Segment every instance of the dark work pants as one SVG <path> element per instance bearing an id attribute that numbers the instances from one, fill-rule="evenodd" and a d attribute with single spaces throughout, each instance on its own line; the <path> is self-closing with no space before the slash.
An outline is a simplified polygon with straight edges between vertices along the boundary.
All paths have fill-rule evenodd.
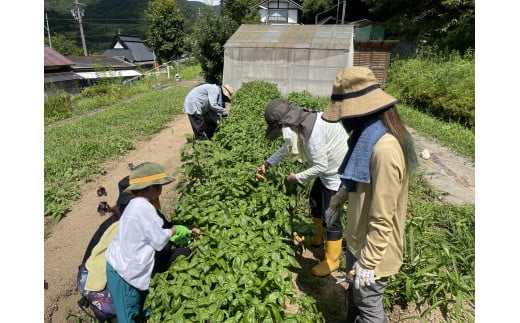
<path id="1" fill-rule="evenodd" d="M 188 114 L 190 122 L 194 135 L 194 140 L 203 140 L 212 138 L 216 130 L 217 126 L 209 116 L 205 117 L 199 114 Z"/>
<path id="2" fill-rule="evenodd" d="M 315 180 L 310 192 L 309 199 L 310 207 L 312 216 L 317 218 L 321 218 L 326 236 L 327 241 L 336 241 L 342 239 L 342 232 L 343 230 L 341 220 L 341 215 L 330 227 L 326 227 L 325 216 L 325 212 L 329 206 L 331 198 L 338 191 L 331 190 L 324 186 L 321 181 L 319 177 L 315 179 Z"/>

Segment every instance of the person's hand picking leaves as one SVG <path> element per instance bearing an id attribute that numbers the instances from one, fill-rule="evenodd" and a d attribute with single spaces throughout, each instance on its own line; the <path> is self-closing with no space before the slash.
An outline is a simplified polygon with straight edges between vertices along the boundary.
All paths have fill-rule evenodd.
<path id="1" fill-rule="evenodd" d="M 172 227 L 172 232 L 174 228 L 175 229 L 174 233 L 170 239 L 171 242 L 180 247 L 184 247 L 188 245 L 189 244 L 189 240 L 188 239 L 191 234 L 191 230 L 186 227 L 187 226 L 180 225 L 176 225 Z"/>

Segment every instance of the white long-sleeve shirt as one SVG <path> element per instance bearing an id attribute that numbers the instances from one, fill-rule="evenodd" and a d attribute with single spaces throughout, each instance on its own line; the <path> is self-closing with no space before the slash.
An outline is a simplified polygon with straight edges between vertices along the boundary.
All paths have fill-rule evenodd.
<path id="1" fill-rule="evenodd" d="M 105 254 L 106 260 L 121 277 L 129 284 L 138 289 L 143 291 L 148 289 L 154 263 L 155 251 L 162 250 L 169 240 L 172 234 L 171 229 L 162 229 L 163 221 L 157 214 L 155 207 L 146 199 L 142 197 L 135 197 L 130 202 L 125 209 L 119 221 L 119 228 L 112 241 L 108 246 Z"/>
<path id="2" fill-rule="evenodd" d="M 338 172 L 339 167 L 348 150 L 348 135 L 340 122 L 334 123 L 329 123 L 322 120 L 320 111 L 317 117 L 309 140 L 303 140 L 302 149 L 299 153 L 304 155 L 306 162 L 309 166 L 307 169 L 296 174 L 296 178 L 298 182 L 304 185 L 316 177 L 319 177 L 324 185 L 329 189 L 334 190 L 338 190 L 341 182 Z M 286 143 L 266 160 L 270 165 L 275 166 L 287 155 L 288 146 Z"/>

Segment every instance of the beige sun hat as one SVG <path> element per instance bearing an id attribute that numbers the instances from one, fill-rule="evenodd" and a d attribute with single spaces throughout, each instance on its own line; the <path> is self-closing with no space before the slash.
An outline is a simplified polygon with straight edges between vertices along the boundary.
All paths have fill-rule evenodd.
<path id="1" fill-rule="evenodd" d="M 224 97 L 225 96 L 230 99 L 231 99 L 232 96 L 234 92 L 233 88 L 228 84 L 226 84 L 221 86 Z"/>
<path id="2" fill-rule="evenodd" d="M 150 162 L 145 162 L 140 164 L 134 168 L 129 177 L 129 185 L 124 191 L 131 193 L 131 191 L 143 189 L 149 186 L 156 185 L 163 185 L 168 184 L 174 181 L 174 179 L 166 175 L 163 167 L 156 163 Z"/>
<path id="3" fill-rule="evenodd" d="M 333 85 L 331 100 L 322 115 L 322 119 L 331 122 L 336 122 L 341 119 L 366 115 L 391 106 L 397 103 L 397 99 L 382 90 L 379 83 L 372 70 L 366 67 L 358 66 L 354 66 L 345 68 L 337 73 Z"/>

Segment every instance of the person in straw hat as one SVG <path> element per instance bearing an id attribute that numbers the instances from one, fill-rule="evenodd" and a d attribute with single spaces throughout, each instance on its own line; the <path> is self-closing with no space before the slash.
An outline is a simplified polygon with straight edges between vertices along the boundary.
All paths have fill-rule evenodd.
<path id="1" fill-rule="evenodd" d="M 230 104 L 233 93 L 233 88 L 228 84 L 220 86 L 216 84 L 209 84 L 205 83 L 195 87 L 189 92 L 184 101 L 184 112 L 188 114 L 194 135 L 192 140 L 203 140 L 212 138 L 216 130 L 220 120 L 219 113 L 223 117 L 227 117 L 230 111 Z"/>
<path id="2" fill-rule="evenodd" d="M 387 322 L 383 307 L 383 294 L 389 278 L 398 272 L 403 262 L 403 239 L 407 209 L 409 178 L 413 175 L 417 162 L 413 140 L 403 123 L 396 108 L 397 99 L 383 91 L 372 70 L 365 67 L 356 66 L 346 68 L 337 73 L 333 86 L 331 99 L 321 118 L 328 122 L 341 122 L 349 135 L 348 143 L 349 149 L 339 169 L 341 180 L 341 188 L 331 199 L 330 207 L 326 212 L 326 218 L 334 218 L 339 216 L 344 203 L 348 201 L 348 207 L 345 214 L 346 226 L 343 236 L 346 241 L 346 272 L 352 277 L 347 292 L 347 322 Z"/>
<path id="3" fill-rule="evenodd" d="M 135 167 L 129 177 L 129 186 L 124 190 L 133 196 L 124 211 L 119 222 L 119 227 L 105 253 L 107 283 L 112 296 L 118 322 L 144 322 L 146 317 L 150 313 L 143 310 L 144 301 L 147 294 L 154 266 L 156 252 L 162 250 L 172 237 L 179 234 L 182 228 L 183 237 L 190 233 L 179 226 L 173 226 L 169 228 L 163 228 L 164 222 L 158 214 L 157 210 L 152 202 L 157 201 L 162 191 L 162 186 L 171 183 L 174 179 L 166 175 L 162 166 L 151 162 L 145 162 Z"/>
<path id="4" fill-rule="evenodd" d="M 348 136 L 341 125 L 324 122 L 321 118 L 321 112 L 316 111 L 290 104 L 284 99 L 279 98 L 271 101 L 266 107 L 264 116 L 267 123 L 266 139 L 275 140 L 283 133 L 287 133 L 286 129 L 291 129 L 288 141 L 263 163 L 258 169 L 258 173 L 263 174 L 268 168 L 276 165 L 287 155 L 289 143 L 294 142 L 291 146 L 296 146 L 301 161 L 305 163 L 308 168 L 303 171 L 296 173 L 291 172 L 285 179 L 290 183 L 297 183 L 305 185 L 314 181 L 311 188 L 309 197 L 310 213 L 313 221 L 317 227 L 317 235 L 311 238 L 311 244 L 316 247 L 322 247 L 325 235 L 325 258 L 311 269 L 312 274 L 319 276 L 326 276 L 339 268 L 342 248 L 342 225 L 339 218 L 330 223 L 325 223 L 324 217 L 331 198 L 339 190 L 340 180 L 337 170 L 348 148 L 347 143 Z"/>

